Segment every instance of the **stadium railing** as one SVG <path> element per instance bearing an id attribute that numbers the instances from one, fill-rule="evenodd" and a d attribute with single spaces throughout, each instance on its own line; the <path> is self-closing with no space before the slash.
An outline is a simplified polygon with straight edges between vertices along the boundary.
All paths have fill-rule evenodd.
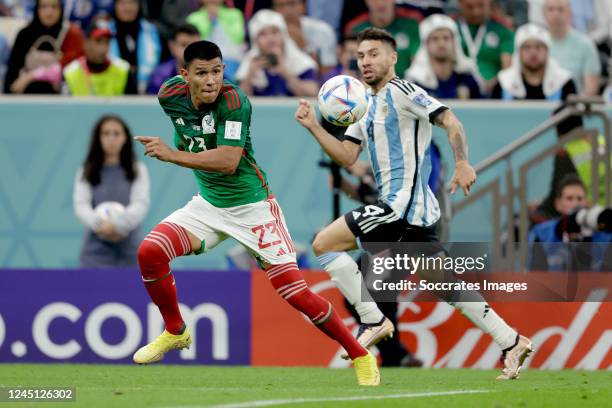
<path id="1" fill-rule="evenodd" d="M 566 107 L 536 127 L 522 135 L 475 165 L 475 170 L 479 177 L 485 176 L 500 164 L 505 165 L 505 171 L 499 172 L 490 181 L 466 198 L 453 204 L 453 216 L 487 197 L 492 197 L 491 213 L 493 253 L 496 261 L 496 267 L 508 270 L 526 270 L 529 225 L 528 208 L 528 189 L 533 180 L 528 177 L 529 173 L 546 159 L 554 156 L 556 152 L 568 143 L 586 136 L 596 148 L 591 151 L 591 196 L 594 203 L 599 202 L 600 175 L 598 170 L 602 164 L 605 169 L 604 178 L 605 206 L 609 208 L 611 201 L 611 178 L 612 168 L 611 157 L 612 127 L 609 115 L 599 108 L 605 103 L 602 99 L 570 97 Z M 603 149 L 599 147 L 600 130 L 595 128 L 577 128 L 545 147 L 534 151 L 528 151 L 533 147 L 533 143 L 565 120 L 574 116 L 589 118 L 599 118 L 603 124 L 602 134 L 604 142 Z M 526 151 L 532 156 L 517 167 L 514 160 L 517 154 Z M 518 212 L 518 228 L 513 220 Z M 542 180 L 538 179 L 537 183 L 541 186 Z"/>

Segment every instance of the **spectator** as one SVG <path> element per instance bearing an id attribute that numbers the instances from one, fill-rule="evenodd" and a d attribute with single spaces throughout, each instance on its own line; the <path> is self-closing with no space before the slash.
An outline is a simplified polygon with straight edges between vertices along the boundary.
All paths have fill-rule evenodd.
<path id="1" fill-rule="evenodd" d="M 611 54 L 612 40 L 612 3 L 608 0 L 587 0 L 580 2 L 577 0 L 571 0 L 570 5 L 572 12 L 572 26 L 581 32 L 588 35 L 594 42 L 599 52 L 602 66 L 602 70 L 601 74 L 606 80 L 608 77 L 608 60 Z"/>
<path id="2" fill-rule="evenodd" d="M 421 13 L 422 15 L 427 17 L 434 14 L 443 14 L 447 1 L 448 0 L 396 0 L 396 4 L 400 5 L 407 8 L 415 10 Z"/>
<path id="3" fill-rule="evenodd" d="M 484 80 L 488 82 L 486 88 L 490 90 L 494 82 L 493 80 L 500 70 L 509 67 L 512 61 L 513 45 L 513 32 L 499 20 L 491 14 L 491 0 L 458 0 L 460 15 L 457 21 L 461 37 L 463 50 L 466 55 L 476 62 L 480 73 Z"/>
<path id="4" fill-rule="evenodd" d="M 336 53 L 337 39 L 334 30 L 324 21 L 305 16 L 305 0 L 273 0 L 274 10 L 278 12 L 283 16 L 290 36 L 301 50 L 307 53 L 318 62 L 320 73 L 324 74 L 337 65 L 337 58 Z"/>
<path id="5" fill-rule="evenodd" d="M 236 77 L 240 82 L 241 89 L 249 95 L 264 96 L 316 96 L 318 89 L 316 63 L 310 56 L 299 49 L 289 36 L 283 17 L 278 13 L 271 10 L 260 10 L 253 17 L 249 23 L 249 34 L 253 41 L 252 49 L 247 53 L 238 70 Z"/>
<path id="6" fill-rule="evenodd" d="M 142 16 L 139 0 L 115 0 L 114 15 L 110 23 L 110 28 L 114 34 L 110 47 L 110 55 L 114 58 L 120 58 L 130 63 L 130 73 L 125 94 L 145 93 L 149 78 L 152 72 L 159 63 L 161 55 L 161 45 L 159 35 L 155 26 L 147 21 Z"/>
<path id="7" fill-rule="evenodd" d="M 528 0 L 528 18 L 529 22 L 535 23 L 544 26 L 546 25 L 543 15 L 543 10 L 544 0 Z"/>
<path id="8" fill-rule="evenodd" d="M 357 33 L 369 27 L 373 26 L 387 30 L 393 35 L 397 43 L 397 47 L 398 59 L 395 67 L 396 73 L 404 73 L 409 66 L 418 49 L 420 44 L 419 37 L 419 23 L 422 19 L 421 14 L 413 10 L 407 10 L 396 6 L 394 0 L 366 0 L 366 4 L 368 8 L 369 12 L 360 15 L 349 22 L 345 28 L 344 34 Z"/>
<path id="9" fill-rule="evenodd" d="M 340 22 L 340 29 L 341 37 L 345 36 L 350 33 L 346 31 L 349 23 L 359 16 L 365 13 L 367 15 L 368 11 L 368 7 L 366 5 L 365 0 L 341 0 L 343 4 Z"/>
<path id="10" fill-rule="evenodd" d="M 176 29 L 173 39 L 169 41 L 169 47 L 172 58 L 158 66 L 151 75 L 147 89 L 147 94 L 157 95 L 159 89 L 164 82 L 169 78 L 179 74 L 180 70 L 184 64 L 183 56 L 185 48 L 190 44 L 201 39 L 199 31 L 192 25 L 186 24 Z"/>
<path id="11" fill-rule="evenodd" d="M 340 33 L 342 12 L 344 4 L 344 0 L 328 1 L 330 0 L 308 0 L 306 3 L 308 16 L 325 22 L 331 26 L 335 33 Z M 354 4 L 354 1 L 350 2 Z"/>
<path id="12" fill-rule="evenodd" d="M 201 0 L 202 7 L 197 11 L 191 14 L 187 18 L 187 22 L 195 26 L 199 31 L 202 38 L 215 43 L 223 50 L 223 59 L 225 66 L 225 74 L 226 78 L 233 78 L 244 53 L 245 40 L 244 19 L 240 10 L 233 8 L 228 8 L 223 5 L 224 0 Z"/>
<path id="13" fill-rule="evenodd" d="M 581 32 L 588 35 L 596 44 L 600 44 L 609 41 L 612 35 L 612 3 L 608 0 L 571 0 L 570 5 L 572 12 L 572 26 Z"/>
<path id="14" fill-rule="evenodd" d="M 93 21 L 88 30 L 85 48 L 85 56 L 74 61 L 64 69 L 64 77 L 67 87 L 67 91 L 73 96 L 112 96 L 123 95 L 126 91 L 130 67 L 127 62 L 118 58 L 108 58 L 110 43 L 113 34 L 108 25 L 104 20 Z"/>
<path id="15" fill-rule="evenodd" d="M 517 30 L 515 41 L 515 50 L 511 67 L 503 70 L 498 74 L 498 82 L 493 91 L 493 98 L 507 100 L 534 100 L 545 99 L 553 101 L 566 100 L 567 96 L 576 92 L 574 83 L 569 72 L 558 64 L 556 60 L 550 56 L 550 35 L 547 30 L 533 23 L 528 23 Z"/>
<path id="16" fill-rule="evenodd" d="M 157 25 L 161 38 L 166 41 L 172 41 L 176 29 L 184 25 L 188 16 L 199 8 L 200 5 L 199 0 L 161 0 L 161 10 L 160 15 L 157 21 Z"/>
<path id="17" fill-rule="evenodd" d="M 339 64 L 334 68 L 326 73 L 322 80 L 324 82 L 333 77 L 339 75 L 348 75 L 356 78 L 361 79 L 361 75 L 358 68 L 357 57 L 358 44 L 356 35 L 352 34 L 344 38 L 341 44 L 337 48 L 338 58 Z"/>
<path id="18" fill-rule="evenodd" d="M 35 6 L 36 0 L 0 0 L 0 16 L 15 17 L 27 19 L 29 20 L 33 17 Z"/>
<path id="19" fill-rule="evenodd" d="M 456 24 L 450 17 L 440 14 L 434 14 L 422 21 L 419 27 L 420 31 L 421 45 L 411 66 L 406 72 L 406 79 L 414 82 L 436 98 L 465 99 L 481 98 L 480 77 L 475 63 L 464 55 L 461 47 L 459 35 Z"/>
<path id="20" fill-rule="evenodd" d="M 89 151 L 82 168 L 78 170 L 75 180 L 73 200 L 76 216 L 87 229 L 80 255 L 81 266 L 89 268 L 137 266 L 137 251 L 142 237 L 139 226 L 149 207 L 149 177 L 146 167 L 137 161 L 133 151 L 133 142 L 130 130 L 122 119 L 116 116 L 104 116 L 96 124 L 92 133 Z M 109 201 L 118 202 L 125 207 L 125 212 L 113 222 L 99 219 L 94 210 L 98 204 Z"/>
<path id="21" fill-rule="evenodd" d="M 515 29 L 528 22 L 528 4 L 527 0 L 493 0 L 492 7 L 492 15 L 497 17 L 498 19 L 506 21 L 506 25 Z"/>
<path id="22" fill-rule="evenodd" d="M 83 36 L 81 30 L 76 26 L 63 21 L 63 12 L 61 0 L 38 0 L 35 7 L 36 12 L 31 22 L 18 33 L 10 55 L 4 85 L 4 93 L 58 93 L 61 82 L 61 68 L 83 54 Z"/>
<path id="23" fill-rule="evenodd" d="M 581 232 L 586 232 L 577 221 L 576 212 L 587 206 L 586 193 L 586 188 L 577 174 L 569 174 L 561 180 L 558 186 L 554 203 L 558 216 L 553 219 L 534 226 L 529 233 L 529 269 L 535 270 L 564 271 L 589 270 L 609 271 L 610 259 L 607 243 L 612 242 L 612 233 L 610 225 L 610 218 L 612 210 L 601 207 L 588 210 L 587 220 L 592 217 L 591 223 L 598 225 L 588 236 L 583 236 Z M 588 242 L 586 246 L 565 245 L 569 242 Z"/>
<path id="24" fill-rule="evenodd" d="M 586 191 L 584 186 L 579 177 L 574 174 L 567 174 L 560 182 L 555 192 L 554 207 L 557 214 L 553 219 L 535 225 L 529 232 L 528 239 L 530 246 L 529 269 L 534 270 L 547 270 L 562 271 L 568 269 L 567 261 L 568 253 L 566 249 L 563 245 L 546 245 L 552 243 L 570 242 L 568 237 L 560 231 L 558 231 L 559 217 L 564 215 L 568 215 L 577 209 L 586 205 Z"/>
<path id="25" fill-rule="evenodd" d="M 568 0 L 545 0 L 543 13 L 552 37 L 552 42 L 550 48 L 551 55 L 565 68 L 571 72 L 579 93 L 589 96 L 597 95 L 599 92 L 601 67 L 597 51 L 593 42 L 588 36 L 571 27 L 571 10 Z"/>

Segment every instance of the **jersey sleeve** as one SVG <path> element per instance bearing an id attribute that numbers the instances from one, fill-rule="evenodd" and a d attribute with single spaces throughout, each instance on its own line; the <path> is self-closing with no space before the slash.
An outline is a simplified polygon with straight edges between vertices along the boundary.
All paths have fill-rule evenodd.
<path id="1" fill-rule="evenodd" d="M 401 108 L 413 114 L 421 119 L 427 120 L 433 123 L 436 117 L 449 108 L 430 95 L 423 89 L 415 84 L 404 81 L 403 83 L 396 85 L 399 97 Z"/>
<path id="2" fill-rule="evenodd" d="M 179 150 L 185 150 L 184 141 L 178 130 L 176 119 L 181 120 L 182 112 L 184 110 L 185 96 L 187 93 L 187 85 L 181 76 L 175 76 L 165 81 L 163 85 L 161 86 L 157 95 L 159 103 L 163 110 L 170 120 L 174 129 L 173 136 L 173 140 L 175 147 Z"/>
<path id="3" fill-rule="evenodd" d="M 244 147 L 246 142 L 249 131 L 252 109 L 249 100 L 234 89 L 232 89 L 222 94 L 219 109 L 219 121 L 216 136 L 217 145 L 235 146 Z"/>
<path id="4" fill-rule="evenodd" d="M 173 116 L 179 115 L 183 105 L 188 86 L 180 75 L 171 78 L 164 82 L 160 88 L 157 95 L 159 103 L 166 115 L 172 119 Z"/>
<path id="5" fill-rule="evenodd" d="M 357 122 L 350 125 L 347 129 L 344 134 L 344 140 L 347 140 L 356 144 L 361 145 L 364 139 L 363 132 L 358 122 Z"/>

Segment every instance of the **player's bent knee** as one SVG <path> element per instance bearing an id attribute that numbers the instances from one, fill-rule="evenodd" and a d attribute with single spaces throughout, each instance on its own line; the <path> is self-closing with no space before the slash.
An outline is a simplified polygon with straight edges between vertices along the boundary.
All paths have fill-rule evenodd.
<path id="1" fill-rule="evenodd" d="M 143 240 L 138 249 L 137 255 L 139 264 L 145 264 L 149 263 L 153 260 L 159 258 L 164 254 L 162 250 L 158 245 L 151 242 L 147 240 Z"/>
<path id="2" fill-rule="evenodd" d="M 154 278 L 158 274 L 163 273 L 168 268 L 169 260 L 163 249 L 157 244 L 145 239 L 138 248 L 137 257 L 142 275 L 146 278 Z"/>

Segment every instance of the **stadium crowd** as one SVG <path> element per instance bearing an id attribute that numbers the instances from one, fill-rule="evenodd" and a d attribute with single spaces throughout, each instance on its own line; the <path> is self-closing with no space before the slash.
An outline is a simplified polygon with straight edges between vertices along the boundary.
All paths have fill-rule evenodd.
<path id="1" fill-rule="evenodd" d="M 314 96 L 321 81 L 340 73 L 357 75 L 355 34 L 369 26 L 384 28 L 393 34 L 398 44 L 397 74 L 417 83 L 437 97 L 459 99 L 495 98 L 505 100 L 541 99 L 561 101 L 571 94 L 590 96 L 609 94 L 610 48 L 612 40 L 612 3 L 604 0 L 224 0 L 0 0 L 0 80 L 5 94 L 50 94 L 110 96 L 129 94 L 155 94 L 163 81 L 176 73 L 182 62 L 182 51 L 193 40 L 206 39 L 219 44 L 224 53 L 227 78 L 236 82 L 249 94 L 259 96 Z"/>

